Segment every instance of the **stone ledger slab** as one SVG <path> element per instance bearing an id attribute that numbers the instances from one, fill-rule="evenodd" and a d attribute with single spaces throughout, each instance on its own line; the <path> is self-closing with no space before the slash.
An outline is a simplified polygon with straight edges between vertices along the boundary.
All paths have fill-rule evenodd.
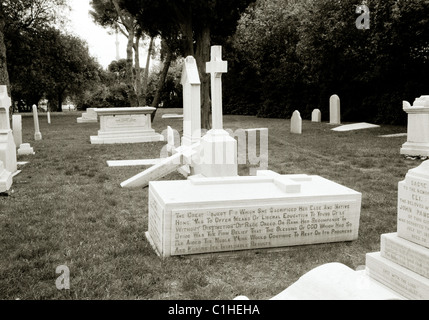
<path id="1" fill-rule="evenodd" d="M 361 202 L 361 193 L 355 191 L 319 176 L 295 175 L 279 175 L 273 171 L 257 171 L 257 176 L 214 178 L 192 177 L 184 181 L 150 181 L 149 186 L 149 226 L 146 236 L 158 254 L 162 257 L 228 251 L 269 248 L 341 241 L 351 241 L 357 239 L 358 233 Z"/>
<path id="2" fill-rule="evenodd" d="M 127 143 L 137 143 L 148 142 L 163 141 L 164 137 L 160 134 L 156 133 L 151 127 L 151 115 L 155 110 L 155 108 L 149 107 L 135 107 L 131 108 L 98 108 L 94 110 L 100 118 L 100 129 L 97 136 L 91 136 L 90 138 L 91 144 L 104 144 Z"/>

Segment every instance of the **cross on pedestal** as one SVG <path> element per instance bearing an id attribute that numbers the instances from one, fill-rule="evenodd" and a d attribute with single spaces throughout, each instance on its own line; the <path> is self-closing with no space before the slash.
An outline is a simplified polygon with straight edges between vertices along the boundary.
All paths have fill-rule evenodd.
<path id="1" fill-rule="evenodd" d="M 222 73 L 227 73 L 227 68 L 228 66 L 227 61 L 222 61 L 222 46 L 211 46 L 211 61 L 206 63 L 206 73 L 211 73 L 211 89 L 212 111 L 212 129 L 223 129 L 222 108 L 222 83 L 221 79 Z"/>

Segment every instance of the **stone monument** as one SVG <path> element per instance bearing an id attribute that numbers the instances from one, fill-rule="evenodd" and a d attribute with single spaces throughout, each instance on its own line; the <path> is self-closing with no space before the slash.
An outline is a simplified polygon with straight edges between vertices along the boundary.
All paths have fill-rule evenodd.
<path id="1" fill-rule="evenodd" d="M 321 122 L 321 111 L 318 109 L 314 109 L 312 113 L 312 116 L 311 121 L 314 122 Z"/>
<path id="2" fill-rule="evenodd" d="M 415 99 L 412 107 L 408 101 L 403 101 L 403 110 L 408 114 L 407 137 L 407 141 L 402 146 L 399 154 L 411 156 L 429 156 L 429 95 L 425 95 Z"/>
<path id="3" fill-rule="evenodd" d="M 16 146 L 14 140 L 13 134 L 10 126 L 9 113 L 9 109 L 11 105 L 11 100 L 7 92 L 7 86 L 3 85 L 0 85 L 0 161 L 2 161 L 4 168 L 8 171 L 13 174 L 17 171 L 17 167 Z"/>
<path id="4" fill-rule="evenodd" d="M 81 117 L 77 118 L 77 123 L 94 123 L 98 122 L 98 117 L 96 111 L 95 113 L 95 108 L 87 108 L 85 113 L 84 114 L 83 112 Z"/>
<path id="5" fill-rule="evenodd" d="M 380 252 L 366 254 L 366 265 L 369 276 L 409 299 L 429 300 L 429 161 L 425 161 L 419 167 L 409 170 L 404 180 L 398 183 L 398 211 L 397 232 L 381 235 L 381 248 Z"/>
<path id="6" fill-rule="evenodd" d="M 151 126 L 151 114 L 157 109 L 150 107 L 132 107 L 130 108 L 98 108 L 94 110 L 100 118 L 100 129 L 97 136 L 91 136 L 90 138 L 91 144 L 104 144 L 127 143 L 137 143 L 163 141 L 164 137 L 156 132 Z"/>
<path id="7" fill-rule="evenodd" d="M 340 99 L 338 95 L 332 95 L 330 98 L 330 124 L 337 125 L 337 124 L 341 124 L 340 102 Z"/>
<path id="8" fill-rule="evenodd" d="M 30 145 L 29 143 L 23 143 L 22 140 L 22 116 L 20 115 L 13 115 L 12 118 L 12 123 L 13 127 L 12 127 L 15 144 L 18 149 L 17 151 L 18 155 L 30 155 L 35 154 L 33 149 Z"/>
<path id="9" fill-rule="evenodd" d="M 296 134 L 302 134 L 302 119 L 299 112 L 298 110 L 294 111 L 292 116 L 291 119 L 291 130 L 290 128 L 291 133 Z"/>
<path id="10" fill-rule="evenodd" d="M 34 138 L 36 141 L 41 140 L 42 140 L 42 135 L 39 128 L 39 124 L 38 113 L 37 106 L 35 105 L 34 104 L 32 108 L 33 110 L 34 128 L 35 131 Z"/>

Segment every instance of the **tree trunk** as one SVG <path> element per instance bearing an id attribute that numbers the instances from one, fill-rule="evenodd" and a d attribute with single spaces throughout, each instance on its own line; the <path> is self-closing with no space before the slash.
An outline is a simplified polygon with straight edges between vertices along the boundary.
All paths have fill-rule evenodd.
<path id="1" fill-rule="evenodd" d="M 136 39 L 134 45 L 133 43 L 134 53 L 135 73 L 135 82 L 134 84 L 136 97 L 138 106 L 144 106 L 146 103 L 142 101 L 142 94 L 141 73 L 140 64 L 139 47 L 140 35 L 136 35 Z"/>
<path id="2" fill-rule="evenodd" d="M 5 18 L 3 8 L 2 1 L 0 1 L 0 85 L 6 85 L 8 89 L 8 93 L 10 97 L 10 86 L 8 73 L 7 68 L 6 49 L 4 35 Z"/>
<path id="3" fill-rule="evenodd" d="M 154 37 L 151 37 L 149 45 L 147 58 L 146 60 L 146 64 L 143 76 L 142 93 L 142 98 L 143 104 L 145 107 L 147 103 L 147 99 L 148 79 L 149 75 L 150 59 L 153 48 L 154 41 Z"/>
<path id="4" fill-rule="evenodd" d="M 128 96 L 130 103 L 130 107 L 134 107 L 138 106 L 138 102 L 135 88 L 133 65 L 133 56 L 134 34 L 134 29 L 131 25 L 128 29 L 128 39 L 126 51 L 127 55 L 126 62 L 126 75 L 128 91 Z"/>
<path id="5" fill-rule="evenodd" d="M 210 117 L 211 111 L 210 88 L 210 75 L 206 73 L 206 62 L 210 61 L 210 54 L 211 36 L 209 27 L 204 27 L 201 32 L 196 35 L 196 52 L 195 57 L 197 64 L 199 72 L 201 84 L 201 127 L 204 129 L 211 129 Z"/>
<path id="6" fill-rule="evenodd" d="M 163 67 L 160 76 L 153 102 L 152 103 L 152 107 L 158 108 L 158 105 L 160 100 L 160 96 L 168 73 L 169 67 L 170 67 L 173 55 L 170 46 L 166 45 L 167 51 Z M 151 117 L 153 123 L 155 116 L 157 108 L 152 114 Z"/>

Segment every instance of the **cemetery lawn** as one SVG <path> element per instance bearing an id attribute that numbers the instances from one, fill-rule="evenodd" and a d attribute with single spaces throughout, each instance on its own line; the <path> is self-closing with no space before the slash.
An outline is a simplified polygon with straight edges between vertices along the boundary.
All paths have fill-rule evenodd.
<path id="1" fill-rule="evenodd" d="M 39 113 L 42 141 L 34 141 L 33 118 L 29 115 L 23 116 L 23 143 L 29 142 L 37 154 L 31 156 L 20 156 L 17 161 L 30 161 L 18 167 L 23 171 L 15 177 L 10 195 L 0 197 L 0 299 L 216 299 L 232 299 L 239 295 L 245 295 L 251 299 L 268 299 L 284 290 L 305 273 L 324 263 L 340 262 L 353 269 L 365 264 L 365 253 L 379 251 L 381 233 L 396 232 L 397 209 L 397 183 L 403 179 L 408 170 L 419 165 L 422 160 L 407 160 L 398 153 L 406 137 L 383 138 L 378 135 L 406 132 L 406 127 L 392 126 L 346 132 L 333 132 L 329 124 L 303 121 L 303 135 L 290 134 L 290 119 L 266 119 L 247 116 L 224 116 L 224 129 L 269 127 L 269 169 L 282 174 L 301 174 L 319 175 L 362 193 L 362 204 L 359 234 L 357 241 L 291 247 L 271 251 L 257 250 L 218 255 L 171 257 L 163 260 L 155 254 L 144 235 L 148 227 L 148 189 L 122 189 L 119 184 L 147 167 L 107 167 L 106 160 L 148 159 L 157 158 L 165 142 L 107 145 L 90 145 L 89 136 L 97 134 L 99 123 L 77 124 L 76 119 L 82 113 L 51 114 L 52 123 L 48 126 L 45 113 Z M 183 112 L 171 110 L 158 110 L 153 127 L 159 134 L 169 125 L 182 132 L 182 119 L 161 119 L 162 113 Z M 57 277 L 56 268 L 64 264 L 70 269 L 70 290 L 58 290 L 55 285 Z M 162 180 L 185 179 L 179 173 L 172 173 Z M 248 175 L 248 166 L 239 165 L 240 175 Z"/>

